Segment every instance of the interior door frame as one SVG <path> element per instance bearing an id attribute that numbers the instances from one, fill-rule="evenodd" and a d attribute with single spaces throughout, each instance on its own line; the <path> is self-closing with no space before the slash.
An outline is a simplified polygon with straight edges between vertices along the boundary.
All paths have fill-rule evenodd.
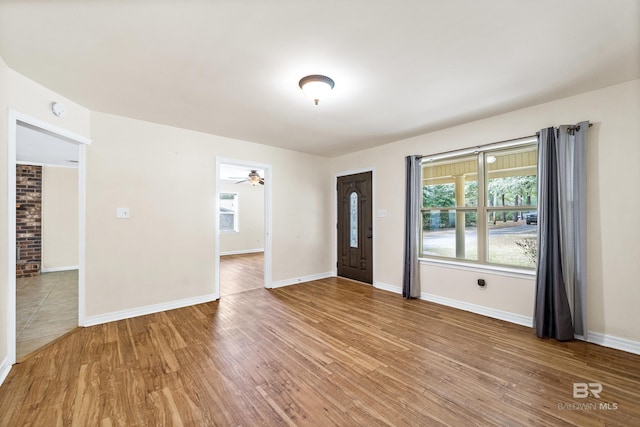
<path id="1" fill-rule="evenodd" d="M 219 175 L 220 167 L 223 164 L 245 167 L 249 169 L 264 170 L 264 280 L 264 288 L 272 288 L 272 166 L 269 164 L 264 164 L 243 160 L 216 156 L 215 161 L 215 180 L 214 207 L 215 211 L 214 220 L 215 239 L 214 252 L 214 300 L 220 299 L 220 242 L 219 217 L 218 213 L 220 208 L 220 179 Z"/>
<path id="2" fill-rule="evenodd" d="M 8 273 L 7 324 L 7 343 L 9 366 L 16 363 L 16 273 L 15 269 L 16 261 L 16 212 L 14 207 L 16 201 L 17 127 L 19 122 L 30 125 L 78 144 L 78 223 L 79 231 L 78 254 L 78 326 L 85 326 L 85 282 L 86 218 L 86 146 L 91 144 L 91 139 L 71 132 L 47 122 L 19 112 L 9 108 L 8 129 L 8 196 L 7 200 L 8 214 Z"/>
<path id="3" fill-rule="evenodd" d="M 338 260 L 337 256 L 338 248 L 338 232 L 337 228 L 338 218 L 338 207 L 337 192 L 336 190 L 339 177 L 347 176 L 362 173 L 371 172 L 372 186 L 372 195 L 371 200 L 373 237 L 372 242 L 372 286 L 377 287 L 376 276 L 376 216 L 376 179 L 375 166 L 358 169 L 355 169 L 336 173 L 333 179 L 333 183 L 332 187 L 334 196 L 333 195 L 334 211 L 334 229 L 333 272 L 334 276 L 339 277 L 337 276 L 338 270 L 337 266 Z"/>

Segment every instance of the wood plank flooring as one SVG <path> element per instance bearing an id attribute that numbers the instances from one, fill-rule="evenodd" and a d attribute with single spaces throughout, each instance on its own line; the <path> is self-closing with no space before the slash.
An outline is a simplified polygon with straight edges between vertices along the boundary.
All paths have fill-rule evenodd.
<path id="1" fill-rule="evenodd" d="M 537 338 L 531 329 L 422 301 L 405 301 L 399 296 L 338 277 L 271 290 L 258 289 L 224 297 L 220 301 L 76 330 L 33 353 L 13 369 L 0 389 L 0 425 L 144 426 L 178 425 L 193 426 L 356 426 L 423 426 L 520 425 L 637 426 L 640 421 L 640 356 L 580 342 L 561 343 Z M 573 382 L 599 382 L 603 388 L 599 398 L 573 398 Z"/>
<path id="2" fill-rule="evenodd" d="M 264 252 L 233 255 L 220 256 L 220 295 L 223 296 L 231 295 L 246 291 L 264 287 Z"/>

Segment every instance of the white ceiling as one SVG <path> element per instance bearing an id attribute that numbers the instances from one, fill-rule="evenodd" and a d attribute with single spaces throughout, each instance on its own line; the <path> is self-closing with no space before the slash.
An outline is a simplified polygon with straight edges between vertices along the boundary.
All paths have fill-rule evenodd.
<path id="1" fill-rule="evenodd" d="M 35 1 L 0 0 L 0 55 L 11 68 L 95 111 L 106 112 L 331 157 L 473 120 L 626 81 L 640 77 L 640 0 L 547 0 L 525 1 L 503 0 L 327 0 L 323 1 L 293 0 L 82 1 L 76 0 Z M 298 79 L 309 74 L 326 74 L 336 81 L 331 96 L 316 106 L 298 89 Z"/>
<path id="2" fill-rule="evenodd" d="M 38 128 L 33 127 L 27 124 L 19 122 L 16 128 L 16 161 L 21 162 L 78 168 L 79 153 L 78 144 Z"/>

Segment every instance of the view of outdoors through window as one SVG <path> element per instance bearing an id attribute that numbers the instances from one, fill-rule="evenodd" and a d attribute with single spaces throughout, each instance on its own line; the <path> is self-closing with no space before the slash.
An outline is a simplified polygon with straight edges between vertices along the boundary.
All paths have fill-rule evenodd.
<path id="1" fill-rule="evenodd" d="M 220 218 L 220 231 L 231 232 L 237 231 L 238 227 L 237 220 L 237 193 L 220 193 L 220 210 L 219 214 Z"/>
<path id="2" fill-rule="evenodd" d="M 499 151 L 489 151 L 468 156 L 424 163 L 422 169 L 422 244 L 421 257 L 441 257 L 518 267 L 531 268 L 535 267 L 537 252 L 537 181 L 536 177 L 537 161 L 537 151 L 535 144 Z M 483 156 L 484 170 L 480 170 L 481 166 L 479 156 Z M 485 224 L 477 224 L 480 217 L 485 219 Z M 484 200 L 479 200 L 479 194 L 485 194 Z"/>

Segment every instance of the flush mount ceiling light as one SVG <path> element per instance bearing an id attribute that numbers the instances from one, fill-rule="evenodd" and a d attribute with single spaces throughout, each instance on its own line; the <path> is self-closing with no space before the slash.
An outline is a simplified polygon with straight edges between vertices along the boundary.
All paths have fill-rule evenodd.
<path id="1" fill-rule="evenodd" d="M 323 75 L 310 75 L 305 77 L 304 77 L 299 81 L 299 85 L 305 95 L 310 99 L 314 101 L 315 105 L 318 105 L 319 100 L 327 96 L 334 87 L 335 83 L 331 78 Z"/>

